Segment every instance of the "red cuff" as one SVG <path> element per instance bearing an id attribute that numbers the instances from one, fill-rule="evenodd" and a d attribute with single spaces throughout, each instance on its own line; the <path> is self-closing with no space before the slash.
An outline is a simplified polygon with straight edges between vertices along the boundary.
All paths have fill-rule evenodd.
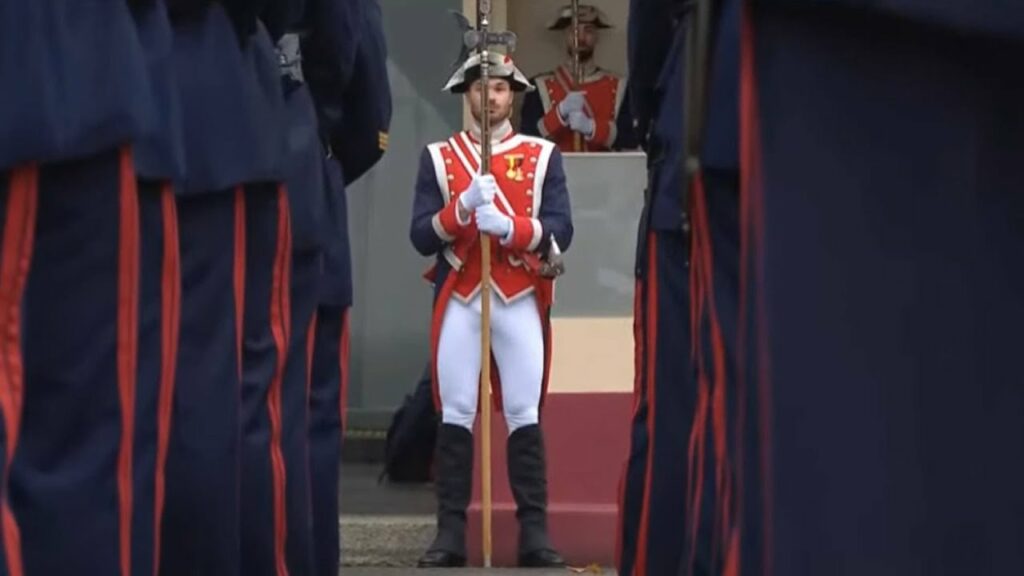
<path id="1" fill-rule="evenodd" d="M 440 239 L 445 242 L 452 242 L 459 236 L 467 232 L 469 228 L 468 223 L 464 224 L 458 221 L 457 208 L 458 200 L 454 199 L 441 210 L 432 218 L 432 224 L 435 232 Z"/>
<path id="2" fill-rule="evenodd" d="M 540 242 L 542 237 L 542 226 L 539 220 L 527 217 L 517 216 L 513 218 L 513 232 L 511 240 L 507 246 L 514 250 L 531 252 L 536 249 Z"/>

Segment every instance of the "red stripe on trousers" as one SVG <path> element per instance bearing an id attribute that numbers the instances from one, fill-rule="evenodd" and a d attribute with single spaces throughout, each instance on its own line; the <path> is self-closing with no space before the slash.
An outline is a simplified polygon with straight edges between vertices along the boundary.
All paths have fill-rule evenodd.
<path id="1" fill-rule="evenodd" d="M 307 330 L 306 363 L 306 396 L 307 418 L 311 399 L 311 390 L 313 365 L 315 350 L 315 341 L 318 313 L 314 311 Z"/>
<path id="2" fill-rule="evenodd" d="M 340 365 L 340 388 L 339 405 L 342 437 L 344 437 L 347 415 L 349 380 L 350 338 L 350 307 L 346 307 L 343 313 L 342 320 L 342 331 L 340 341 L 340 351 L 339 355 Z"/>
<path id="3" fill-rule="evenodd" d="M 138 334 L 139 276 L 140 257 L 139 234 L 139 200 L 131 149 L 126 147 L 121 150 L 120 163 L 117 333 L 117 350 L 118 384 L 121 407 L 122 428 L 118 464 L 118 484 L 120 519 L 120 549 L 121 571 L 124 576 L 130 576 L 131 556 L 131 523 L 133 499 L 133 455 Z"/>
<path id="4" fill-rule="evenodd" d="M 24 367 L 20 342 L 20 308 L 32 256 L 38 201 L 38 170 L 35 165 L 13 169 L 10 177 L 7 204 L 2 240 L 2 259 L 0 263 L 0 360 L 2 364 L 0 371 L 0 407 L 2 411 L 7 441 L 5 459 L 6 463 L 2 494 L 3 542 L 7 560 L 7 569 L 11 576 L 23 576 L 19 527 L 8 503 L 8 473 L 17 444 L 24 393 Z"/>
<path id="5" fill-rule="evenodd" d="M 290 294 L 291 250 L 288 200 L 284 187 L 280 185 L 277 191 L 277 237 L 270 305 L 271 330 L 276 350 L 275 368 L 268 394 L 268 410 L 271 427 L 270 452 L 273 478 L 274 518 L 274 542 L 277 576 L 287 576 L 286 549 L 286 510 L 285 493 L 286 471 L 281 443 L 282 433 L 282 387 L 289 343 L 290 325 Z"/>
<path id="6" fill-rule="evenodd" d="M 158 574 L 160 562 L 162 520 L 165 497 L 165 469 L 171 426 L 177 354 L 179 339 L 181 293 L 180 252 L 178 225 L 174 193 L 171 183 L 165 183 L 161 190 L 161 199 L 163 234 L 163 256 L 161 290 L 161 372 L 158 413 L 158 437 L 155 482 L 154 576 Z"/>
<path id="7" fill-rule="evenodd" d="M 645 477 L 645 483 L 634 572 L 635 576 L 646 576 L 647 553 L 653 468 L 655 443 L 656 389 L 656 373 L 658 314 L 657 236 L 653 233 L 649 233 L 648 245 L 647 287 L 648 297 L 645 320 L 646 342 L 646 381 L 648 413 L 647 421 L 648 433 L 648 450 Z"/>
<path id="8" fill-rule="evenodd" d="M 233 274 L 236 332 L 236 349 L 239 378 L 242 378 L 242 352 L 244 323 L 246 255 L 246 221 L 244 188 L 238 185 L 234 192 L 235 197 L 234 208 L 234 267 Z"/>

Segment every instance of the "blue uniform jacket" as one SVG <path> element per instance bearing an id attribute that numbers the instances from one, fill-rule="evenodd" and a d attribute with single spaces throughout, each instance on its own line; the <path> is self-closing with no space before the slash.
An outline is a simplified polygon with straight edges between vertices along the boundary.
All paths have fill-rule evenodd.
<path id="1" fill-rule="evenodd" d="M 684 109 L 683 94 L 685 69 L 684 50 L 686 39 L 686 23 L 675 16 L 681 13 L 678 4 L 672 0 L 663 0 L 657 5 L 650 1 L 633 0 L 630 13 L 638 19 L 630 21 L 630 59 L 637 59 L 638 76 L 633 77 L 632 105 L 639 118 L 649 118 L 650 126 L 645 143 L 649 165 L 648 198 L 646 209 L 647 227 L 659 231 L 676 231 L 681 230 L 685 208 L 682 204 L 683 180 Z M 708 73 L 709 90 L 704 146 L 701 158 L 705 170 L 738 171 L 738 136 L 739 4 L 738 0 L 728 0 L 720 4 Z M 645 61 L 649 53 L 651 60 L 663 63 L 657 77 L 652 81 L 650 63 Z M 665 35 L 665 21 L 670 23 L 669 34 Z M 641 134 L 646 133 L 642 125 L 637 125 Z M 645 24 L 652 26 L 649 34 Z"/>
<path id="2" fill-rule="evenodd" d="M 3 2 L 0 19 L 0 170 L 31 161 L 50 162 L 87 156 L 124 144 L 153 129 L 153 103 L 146 97 L 148 93 L 145 61 L 128 4 L 123 0 L 34 0 Z"/>
<path id="3" fill-rule="evenodd" d="M 303 43 L 304 71 L 315 102 L 322 136 L 329 144 L 331 155 L 323 166 L 328 192 L 324 271 L 321 288 L 321 301 L 328 305 L 346 307 L 352 304 L 352 281 L 346 193 L 345 187 L 358 179 L 377 163 L 385 152 L 392 109 L 391 95 L 386 64 L 387 52 L 380 7 L 377 0 L 340 1 L 334 0 L 312 0 L 315 28 Z"/>
<path id="4" fill-rule="evenodd" d="M 229 14 L 224 4 L 198 2 L 194 0 L 171 0 L 170 4 L 174 29 L 174 58 L 181 102 L 187 173 L 179 192 L 186 195 L 225 191 L 245 182 L 280 181 L 282 95 L 277 78 L 276 55 L 265 30 L 252 20 L 241 17 L 246 13 Z"/>
<path id="5" fill-rule="evenodd" d="M 147 179 L 171 180 L 179 183 L 185 176 L 185 155 L 181 123 L 182 119 L 173 58 L 173 35 L 167 10 L 163 0 L 133 2 L 133 12 L 148 74 L 148 96 L 155 105 L 152 109 L 154 129 L 148 132 L 135 141 L 134 152 L 135 167 L 140 177 Z"/>
<path id="6" fill-rule="evenodd" d="M 284 95 L 284 132 L 283 170 L 291 209 L 294 251 L 319 251 L 326 241 L 327 213 L 327 194 L 323 166 L 327 151 L 321 140 L 317 116 L 309 86 L 299 74 L 286 74 L 283 67 L 279 72 L 279 83 Z M 280 43 L 286 34 L 293 37 L 284 40 L 298 44 L 300 37 L 309 35 L 314 26 L 314 8 L 319 4 L 335 4 L 337 0 L 270 0 L 260 16 L 275 43 Z M 289 62 L 282 65 L 299 71 L 304 65 L 305 53 L 300 51 L 290 53 L 286 50 L 278 53 Z"/>

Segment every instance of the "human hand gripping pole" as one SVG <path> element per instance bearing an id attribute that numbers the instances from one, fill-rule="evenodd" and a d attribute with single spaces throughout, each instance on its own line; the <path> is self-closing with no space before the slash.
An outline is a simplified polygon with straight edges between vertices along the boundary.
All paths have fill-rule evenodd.
<path id="1" fill-rule="evenodd" d="M 477 174 L 473 179 L 469 187 L 458 198 L 460 222 L 468 223 L 470 215 L 474 212 L 481 206 L 492 203 L 496 194 L 497 184 L 493 174 Z"/>

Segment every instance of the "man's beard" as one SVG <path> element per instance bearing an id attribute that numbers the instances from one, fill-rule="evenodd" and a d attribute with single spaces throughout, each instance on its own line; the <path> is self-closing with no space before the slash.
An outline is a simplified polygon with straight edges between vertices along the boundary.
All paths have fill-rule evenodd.
<path id="1" fill-rule="evenodd" d="M 593 48 L 581 47 L 578 52 L 580 61 L 586 63 L 590 62 L 593 58 L 594 50 Z M 571 46 L 567 48 L 567 53 L 571 59 L 574 54 L 573 48 Z"/>
<path id="2" fill-rule="evenodd" d="M 490 114 L 491 118 L 490 123 L 492 126 L 497 125 L 508 119 L 511 114 L 511 106 L 508 110 L 499 114 L 496 110 L 492 109 Z M 474 119 L 479 125 L 481 122 L 482 114 L 483 110 L 481 109 L 472 113 Z"/>

